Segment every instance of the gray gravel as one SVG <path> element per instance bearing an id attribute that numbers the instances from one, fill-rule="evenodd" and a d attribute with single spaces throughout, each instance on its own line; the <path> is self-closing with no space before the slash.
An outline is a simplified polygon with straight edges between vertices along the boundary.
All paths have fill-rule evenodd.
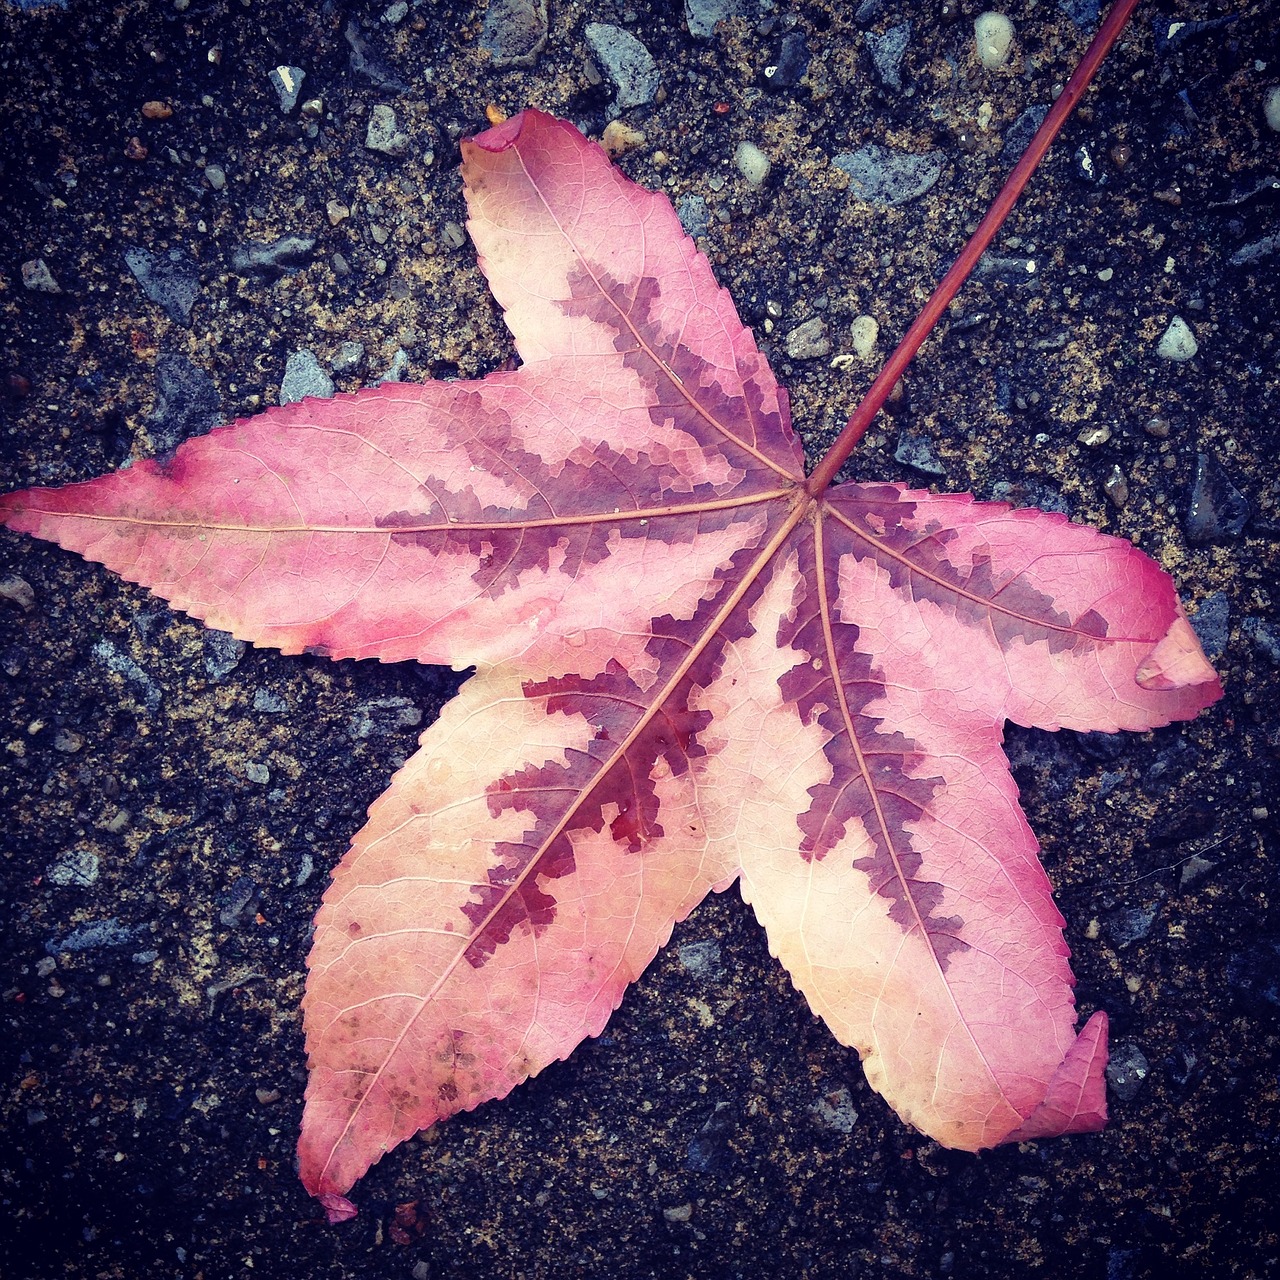
<path id="1" fill-rule="evenodd" d="M 299 349 L 289 355 L 281 382 L 279 400 L 280 404 L 294 403 L 308 397 L 317 398 L 331 398 L 335 390 L 334 382 L 321 366 L 313 351 L 306 349 Z"/>
<path id="2" fill-rule="evenodd" d="M 651 54 L 636 36 L 618 27 L 602 23 L 588 23 L 583 33 L 589 48 L 615 89 L 615 106 L 621 111 L 653 102 L 661 82 L 660 72 Z"/>
<path id="3" fill-rule="evenodd" d="M 941 177 L 944 153 L 936 150 L 923 153 L 913 153 L 872 143 L 868 143 L 853 152 L 839 154 L 832 159 L 832 165 L 849 175 L 850 193 L 857 198 L 873 205 L 888 207 L 903 205 L 929 191 Z"/>
<path id="4" fill-rule="evenodd" d="M 200 291 L 200 281 L 196 267 L 181 250 L 175 249 L 161 255 L 140 247 L 133 247 L 124 251 L 125 264 L 138 282 L 148 300 L 161 307 L 174 322 L 189 326 L 193 307 Z"/>
<path id="5" fill-rule="evenodd" d="M 481 35 L 481 45 L 490 55 L 496 67 L 532 67 L 545 46 L 548 34 L 548 10 L 546 0 L 489 0 Z"/>

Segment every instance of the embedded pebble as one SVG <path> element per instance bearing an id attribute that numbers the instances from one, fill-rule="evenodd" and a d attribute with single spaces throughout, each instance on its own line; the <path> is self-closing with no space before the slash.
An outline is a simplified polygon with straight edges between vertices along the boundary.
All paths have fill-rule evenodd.
<path id="1" fill-rule="evenodd" d="M 64 727 L 57 730 L 54 737 L 53 748 L 63 754 L 75 754 L 83 749 L 85 739 L 83 735 L 74 730 Z"/>
<path id="2" fill-rule="evenodd" d="M 24 287 L 31 291 L 57 294 L 63 292 L 43 259 L 37 258 L 22 263 L 20 269 L 21 277 Z"/>
<path id="3" fill-rule="evenodd" d="M 1099 164 L 1092 147 L 1087 143 L 1083 143 L 1075 150 L 1072 157 L 1073 168 L 1078 179 L 1089 184 L 1104 185 L 1106 181 L 1106 174 Z"/>
<path id="4" fill-rule="evenodd" d="M 255 762 L 246 762 L 244 766 L 244 775 L 248 780 L 260 785 L 267 785 L 270 780 L 269 768 L 265 765 Z"/>
<path id="5" fill-rule="evenodd" d="M 450 221 L 445 223 L 442 229 L 442 239 L 450 248 L 459 249 L 466 243 L 466 234 L 461 225 L 454 221 Z"/>
<path id="6" fill-rule="evenodd" d="M 846 1086 L 839 1086 L 830 1089 L 808 1108 L 815 1120 L 824 1127 L 840 1133 L 852 1133 L 858 1119 L 858 1112 L 854 1106 L 852 1095 Z"/>
<path id="7" fill-rule="evenodd" d="M 1199 879 L 1211 871 L 1218 865 L 1215 860 L 1207 859 L 1197 854 L 1192 854 L 1182 865 L 1180 876 L 1180 886 L 1185 887 Z"/>
<path id="8" fill-rule="evenodd" d="M 226 632 L 207 627 L 201 633 L 204 664 L 207 676 L 211 682 L 217 683 L 231 673 L 242 659 L 248 647 L 246 643 Z"/>
<path id="9" fill-rule="evenodd" d="M 410 86 L 404 83 L 384 61 L 378 57 L 362 32 L 359 22 L 355 17 L 351 17 L 344 28 L 343 36 L 350 50 L 349 63 L 351 71 L 367 80 L 377 88 L 387 92 L 402 94 L 410 92 Z"/>
<path id="10" fill-rule="evenodd" d="M 810 54 L 804 34 L 800 32 L 790 32 L 783 38 L 776 59 L 764 68 L 763 78 L 766 87 L 772 90 L 784 90 L 799 85 L 808 69 Z"/>
<path id="11" fill-rule="evenodd" d="M 218 895 L 219 921 L 227 927 L 235 927 L 242 923 L 244 914 L 254 901 L 257 894 L 257 885 L 248 875 L 239 875 L 229 889 Z"/>
<path id="12" fill-rule="evenodd" d="M 677 215 L 686 233 L 692 237 L 704 236 L 708 230 L 710 217 L 707 202 L 703 197 L 695 195 L 686 195 L 677 200 L 676 209 Z"/>
<path id="13" fill-rule="evenodd" d="M 142 668 L 110 639 L 103 637 L 95 643 L 91 651 L 94 657 L 112 672 L 118 675 L 128 684 L 133 685 L 148 710 L 155 711 L 163 700 L 161 690 Z"/>
<path id="14" fill-rule="evenodd" d="M 691 1220 L 693 1213 L 693 1207 L 691 1202 L 686 1202 L 678 1206 L 663 1209 L 663 1216 L 665 1221 L 675 1223 L 686 1223 Z"/>
<path id="15" fill-rule="evenodd" d="M 156 397 L 154 409 L 145 422 L 155 448 L 161 451 L 171 451 L 192 436 L 206 432 L 223 421 L 221 397 L 211 375 L 184 355 L 174 352 L 162 352 L 157 358 L 155 371 Z"/>
<path id="16" fill-rule="evenodd" d="M 1104 480 L 1103 489 L 1108 499 L 1118 508 L 1123 508 L 1126 504 L 1130 494 L 1127 478 L 1119 465 L 1113 465 Z"/>
<path id="17" fill-rule="evenodd" d="M 1149 1072 L 1149 1063 L 1142 1051 L 1134 1044 L 1124 1044 L 1115 1047 L 1105 1070 L 1106 1078 L 1111 1089 L 1121 1101 L 1130 1102 L 1136 1097 Z"/>
<path id="18" fill-rule="evenodd" d="M 275 693 L 263 688 L 257 688 L 255 692 L 252 706 L 254 711 L 277 714 L 287 711 L 288 705 L 284 698 Z"/>
<path id="19" fill-rule="evenodd" d="M 996 255 L 989 251 L 981 256 L 976 267 L 976 273 L 979 277 L 992 278 L 1015 284 L 1036 283 L 1037 259 L 1030 257 Z"/>
<path id="20" fill-rule="evenodd" d="M 1280 84 L 1271 86 L 1267 89 L 1264 101 L 1264 114 L 1267 124 L 1273 131 L 1280 131 Z"/>
<path id="21" fill-rule="evenodd" d="M 1186 776 L 1188 770 L 1194 766 L 1199 756 L 1197 749 L 1182 736 L 1172 740 L 1143 773 L 1142 784 L 1147 791 L 1162 793 L 1167 792 Z"/>
<path id="22" fill-rule="evenodd" d="M 1020 157 L 1047 115 L 1049 107 L 1042 105 L 1025 108 L 1005 132 L 1001 155 L 1002 159 L 1015 160 Z"/>
<path id="23" fill-rule="evenodd" d="M 747 6 L 744 0 L 685 0 L 685 12 L 686 22 L 690 35 L 696 39 L 709 39 L 713 36 L 717 23 L 747 12 Z"/>
<path id="24" fill-rule="evenodd" d="M 937 455 L 932 443 L 927 437 L 903 430 L 900 434 L 894 455 L 896 461 L 926 475 L 937 476 L 945 476 L 945 468 Z"/>
<path id="25" fill-rule="evenodd" d="M 326 214 L 331 226 L 338 226 L 350 216 L 351 211 L 349 205 L 336 199 L 330 199 L 326 204 Z"/>
<path id="26" fill-rule="evenodd" d="M 994 500 L 1008 503 L 1016 508 L 1033 506 L 1047 512 L 1057 512 L 1071 517 L 1071 510 L 1061 491 L 1050 485 L 1035 481 L 1025 481 L 1018 483 L 1007 480 L 999 480 L 992 485 L 991 493 Z"/>
<path id="27" fill-rule="evenodd" d="M 371 109 L 368 122 L 364 144 L 366 148 L 394 158 L 402 156 L 408 151 L 409 139 L 399 128 L 395 110 L 386 104 L 378 104 Z"/>
<path id="28" fill-rule="evenodd" d="M 489 0 L 481 33 L 481 46 L 489 55 L 496 67 L 532 67 L 545 47 L 548 35 L 548 10 L 546 0 Z"/>
<path id="29" fill-rule="evenodd" d="M 282 65 L 274 68 L 269 72 L 269 78 L 277 93 L 280 111 L 284 114 L 290 114 L 297 103 L 306 74 L 304 70 L 296 66 Z"/>
<path id="30" fill-rule="evenodd" d="M 768 177 L 771 169 L 771 160 L 760 148 L 750 141 L 742 141 L 737 145 L 734 155 L 734 163 L 743 178 L 753 187 L 760 187 Z"/>
<path id="31" fill-rule="evenodd" d="M 130 945 L 142 929 L 126 926 L 115 916 L 79 926 L 63 937 L 50 939 L 44 944 L 47 955 L 54 956 L 64 951 L 75 953 L 102 948 L 114 948 Z"/>
<path id="32" fill-rule="evenodd" d="M 1222 539 L 1233 539 L 1240 535 L 1249 519 L 1250 507 L 1246 498 L 1231 482 L 1216 461 L 1206 453 L 1197 454 L 1197 464 L 1185 526 L 1188 541 L 1195 545 L 1203 545 Z"/>
<path id="33" fill-rule="evenodd" d="M 864 39 L 880 82 L 886 87 L 896 90 L 903 89 L 900 72 L 902 61 L 909 46 L 912 28 L 908 21 L 891 27 L 882 34 L 865 33 Z"/>
<path id="34" fill-rule="evenodd" d="M 1079 28 L 1092 33 L 1098 27 L 1101 8 L 1100 0 L 1058 0 L 1058 9 L 1063 13 Z"/>
<path id="35" fill-rule="evenodd" d="M 232 268 L 239 273 L 282 274 L 292 268 L 299 268 L 310 255 L 315 245 L 314 237 L 287 235 L 270 242 L 250 242 L 235 249 L 232 255 Z"/>
<path id="36" fill-rule="evenodd" d="M 849 191 L 856 198 L 881 207 L 891 207 L 904 204 L 928 191 L 941 177 L 944 156 L 941 151 L 914 153 L 867 143 L 855 152 L 837 154 L 830 163 L 850 177 Z"/>
<path id="37" fill-rule="evenodd" d="M 990 70 L 1004 66 L 1008 60 L 1014 36 L 1013 26 L 1008 17 L 1001 13 L 987 10 L 976 18 L 974 24 L 975 41 L 978 57 L 983 66 Z"/>
<path id="38" fill-rule="evenodd" d="M 793 359 L 802 360 L 820 358 L 829 354 L 831 350 L 831 342 L 827 336 L 825 323 L 821 317 L 813 317 L 790 331 L 786 336 L 785 349 L 788 356 Z"/>
<path id="39" fill-rule="evenodd" d="M 719 942 L 711 940 L 683 944 L 676 949 L 676 955 L 681 965 L 691 976 L 703 980 L 708 980 L 717 976 L 721 971 L 721 948 Z"/>
<path id="40" fill-rule="evenodd" d="M 615 88 L 615 109 L 623 110 L 653 103 L 661 82 L 658 66 L 643 43 L 633 34 L 613 25 L 602 23 L 588 23 L 584 31 L 585 39 L 594 57 Z"/>
<path id="41" fill-rule="evenodd" d="M 876 345 L 879 333 L 878 322 L 871 315 L 860 315 L 853 320 L 850 328 L 852 345 L 855 353 L 862 360 L 870 356 Z"/>
<path id="42" fill-rule="evenodd" d="M 1280 666 L 1280 631 L 1264 618 L 1250 617 L 1243 622 L 1241 629 L 1243 635 L 1254 647 L 1274 665 Z"/>
<path id="43" fill-rule="evenodd" d="M 731 1102 L 717 1102 L 713 1112 L 686 1148 L 686 1168 L 697 1173 L 714 1172 L 724 1169 L 732 1157 L 730 1142 L 738 1127 Z"/>
<path id="44" fill-rule="evenodd" d="M 1194 358 L 1198 351 L 1198 343 L 1191 329 L 1180 316 L 1175 315 L 1157 344 L 1156 353 L 1162 359 L 1178 362 L 1183 362 Z"/>
<path id="45" fill-rule="evenodd" d="M 1135 908 L 1121 908 L 1113 911 L 1106 920 L 1108 938 L 1119 947 L 1124 948 L 1149 936 L 1157 915 L 1157 906 L 1153 904 Z"/>
<path id="46" fill-rule="evenodd" d="M 1226 650 L 1230 633 L 1230 600 L 1223 591 L 1215 591 L 1201 600 L 1196 611 L 1189 620 L 1209 661 L 1215 662 L 1222 658 Z"/>
<path id="47" fill-rule="evenodd" d="M 35 597 L 33 589 L 26 580 L 16 575 L 9 575 L 0 580 L 0 599 L 5 599 L 18 606 L 25 612 L 29 612 L 35 605 Z"/>
<path id="48" fill-rule="evenodd" d="M 86 850 L 71 850 L 64 853 L 52 864 L 47 868 L 46 876 L 49 882 L 58 887 L 87 888 L 96 883 L 99 877 L 100 861 L 98 855 Z"/>
<path id="49" fill-rule="evenodd" d="M 296 403 L 307 397 L 322 398 L 332 398 L 335 389 L 333 381 L 320 365 L 314 353 L 308 349 L 301 349 L 291 353 L 288 357 L 280 388 L 280 404 Z"/>
<path id="50" fill-rule="evenodd" d="M 415 727 L 421 723 L 423 712 L 407 698 L 399 695 L 389 695 L 368 701 L 358 706 L 348 722 L 348 732 L 353 739 L 367 739 L 395 734 L 404 729 Z"/>
<path id="51" fill-rule="evenodd" d="M 212 190 L 219 191 L 225 188 L 227 180 L 225 170 L 217 164 L 207 164 L 202 173 Z"/>
<path id="52" fill-rule="evenodd" d="M 1232 254 L 1229 260 L 1233 265 L 1244 265 L 1268 256 L 1280 250 L 1280 235 L 1267 235 L 1246 244 Z"/>
<path id="53" fill-rule="evenodd" d="M 338 352 L 330 362 L 332 370 L 336 373 L 343 374 L 354 372 L 358 369 L 364 358 L 365 352 L 364 343 L 348 339 L 340 344 Z"/>
<path id="54" fill-rule="evenodd" d="M 149 300 L 162 308 L 172 321 L 185 326 L 189 325 L 193 307 L 200 290 L 199 278 L 195 265 L 177 248 L 164 255 L 155 254 L 145 249 L 136 247 L 125 250 L 123 255 L 126 265 Z"/>
<path id="55" fill-rule="evenodd" d="M 368 386 L 375 386 L 390 382 L 395 383 L 403 381 L 409 364 L 409 358 L 407 352 L 402 348 L 397 348 L 387 368 L 378 376 L 370 380 Z"/>

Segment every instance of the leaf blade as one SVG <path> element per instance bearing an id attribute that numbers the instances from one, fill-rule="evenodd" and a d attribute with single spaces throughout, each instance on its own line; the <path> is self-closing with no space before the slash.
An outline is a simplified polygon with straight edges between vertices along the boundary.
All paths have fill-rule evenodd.
<path id="1" fill-rule="evenodd" d="M 847 485 L 832 492 L 829 510 L 844 533 L 842 599 L 874 598 L 903 642 L 926 649 L 933 669 L 951 665 L 957 687 L 974 690 L 973 703 L 1030 728 L 1094 730 L 1145 729 L 1192 717 L 1221 696 L 1221 685 L 1192 634 L 1167 574 L 1131 544 L 1050 513 L 978 502 L 968 495 L 935 495 L 898 485 Z"/>
<path id="2" fill-rule="evenodd" d="M 728 295 L 685 233 L 668 200 L 629 181 L 614 168 L 603 151 L 565 123 L 531 108 L 463 145 L 463 175 L 480 267 L 503 310 L 522 359 L 531 366 L 553 356 L 577 359 L 617 353 L 662 389 L 661 402 L 696 434 L 719 440 L 732 458 L 751 459 L 789 481 L 803 480 L 803 453 L 791 426 L 787 399 Z"/>
<path id="3" fill-rule="evenodd" d="M 1003 884 L 979 920 L 971 909 L 956 923 L 956 862 L 984 857 L 979 841 L 956 834 L 964 847 L 911 846 L 919 866 L 897 899 L 873 885 L 874 840 L 851 815 L 821 854 L 801 852 L 810 835 L 799 824 L 817 793 L 839 777 L 833 725 L 800 710 L 787 677 L 820 656 L 791 618 L 808 582 L 798 549 L 763 597 L 755 633 L 733 645 L 737 674 L 726 661 L 724 678 L 708 689 L 704 700 L 715 707 L 716 749 L 708 752 L 708 770 L 718 774 L 707 790 L 729 795 L 723 776 L 732 777 L 740 805 L 720 810 L 717 834 L 740 850 L 743 894 L 767 930 L 770 948 L 838 1039 L 859 1049 L 870 1081 L 908 1121 L 941 1141 L 972 1148 L 995 1143 L 1033 1111 L 1073 1038 L 1074 1009 L 1061 925 L 1006 771 L 993 797 L 986 774 L 1002 763 L 998 734 L 989 720 L 986 751 L 946 777 L 954 800 L 996 802 L 994 843 L 1007 852 L 1005 866 L 991 866 Z M 934 919 L 961 943 L 946 975 L 933 930 L 894 919 L 894 901 L 911 900 L 920 885 L 933 889 L 933 900 L 916 911 L 921 920 Z M 911 723 L 915 757 L 931 769 L 954 756 L 955 728 L 929 738 Z M 1006 919 L 1004 955 L 980 936 L 993 919 Z M 1016 999 L 991 1001 L 992 971 L 1020 993 Z M 765 609 L 780 623 L 781 642 L 767 625 Z M 743 678 L 746 672 L 767 672 L 767 678 Z M 971 878 L 985 879 L 976 865 Z"/>
<path id="4" fill-rule="evenodd" d="M 380 1154 L 438 1119 L 504 1093 L 601 1030 L 627 987 L 705 892 L 731 882 L 735 868 L 708 852 L 694 777 L 657 756 L 644 786 L 662 820 L 633 841 L 617 828 L 625 810 L 608 763 L 599 763 L 598 725 L 546 689 L 531 690 L 523 677 L 501 668 L 472 678 L 422 739 L 422 748 L 376 805 L 336 874 L 319 913 L 304 1007 L 311 1078 L 299 1149 L 303 1179 L 314 1195 L 343 1194 Z M 377 1005 L 376 1027 L 366 1014 Z"/>
<path id="5" fill-rule="evenodd" d="M 589 434 L 556 406 L 582 389 L 550 369 L 531 379 L 502 374 L 479 383 L 392 384 L 352 397 L 287 406 L 191 440 L 166 462 L 146 461 L 84 484 L 8 495 L 0 500 L 0 517 L 13 528 L 46 538 L 104 564 L 213 626 L 289 654 L 314 649 L 332 656 L 469 664 L 501 661 L 527 645 L 530 625 L 569 627 L 572 616 L 596 614 L 602 562 L 621 547 L 613 572 L 633 575 L 631 613 L 662 611 L 684 553 L 673 548 L 666 571 L 656 564 L 660 542 L 688 543 L 680 524 L 750 522 L 750 506 L 773 495 L 759 474 L 741 472 L 674 429 L 656 438 L 645 406 L 599 410 Z"/>

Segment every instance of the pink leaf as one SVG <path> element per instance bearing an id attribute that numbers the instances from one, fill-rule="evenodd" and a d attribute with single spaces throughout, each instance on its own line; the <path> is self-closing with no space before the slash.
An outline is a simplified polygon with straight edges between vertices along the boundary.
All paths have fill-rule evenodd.
<path id="1" fill-rule="evenodd" d="M 277 409 L 91 483 L 0 498 L 5 522 L 98 560 L 211 624 L 282 651 L 475 665 L 476 671 L 375 806 L 329 886 L 317 919 L 304 1012 L 311 1075 L 299 1151 L 303 1180 L 336 1222 L 354 1211 L 345 1194 L 370 1164 L 423 1126 L 501 1095 L 596 1033 L 682 917 L 737 877 L 794 982 L 902 1117 L 942 1143 L 967 1149 L 1098 1128 L 1105 1122 L 1106 1016 L 1096 1013 L 1079 1034 L 1063 927 L 1001 748 L 1004 720 L 1047 729 L 1144 729 L 1193 716 L 1221 693 L 1165 574 L 1129 544 L 1047 514 L 874 483 L 811 493 L 783 391 L 665 200 L 630 183 L 571 127 L 530 110 L 463 146 L 471 232 L 525 365 L 480 381 L 395 387 Z"/>

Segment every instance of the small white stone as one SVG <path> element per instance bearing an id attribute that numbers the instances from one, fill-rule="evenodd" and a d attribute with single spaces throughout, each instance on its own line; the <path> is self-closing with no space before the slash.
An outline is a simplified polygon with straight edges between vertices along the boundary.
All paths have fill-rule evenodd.
<path id="1" fill-rule="evenodd" d="M 745 180 L 753 187 L 759 187 L 767 178 L 771 169 L 771 161 L 761 149 L 749 141 L 743 141 L 738 144 L 734 154 L 735 165 Z"/>
<path id="2" fill-rule="evenodd" d="M 1280 131 L 1280 84 L 1269 86 L 1266 92 L 1264 100 L 1264 114 L 1268 125 L 1274 131 Z"/>
<path id="3" fill-rule="evenodd" d="M 860 315 L 851 322 L 851 338 L 854 351 L 859 358 L 866 359 L 872 352 L 878 339 L 879 329 L 878 322 L 871 315 Z"/>
<path id="4" fill-rule="evenodd" d="M 1192 330 L 1181 317 L 1175 315 L 1160 339 L 1157 348 L 1157 354 L 1160 358 L 1172 361 L 1181 362 L 1192 359 L 1198 353 L 1198 344 Z"/>
<path id="5" fill-rule="evenodd" d="M 986 69 L 995 69 L 1004 66 L 1008 59 L 1014 35 L 1014 29 L 1008 17 L 999 12 L 987 11 L 978 16 L 974 24 L 975 39 L 979 60 Z"/>

